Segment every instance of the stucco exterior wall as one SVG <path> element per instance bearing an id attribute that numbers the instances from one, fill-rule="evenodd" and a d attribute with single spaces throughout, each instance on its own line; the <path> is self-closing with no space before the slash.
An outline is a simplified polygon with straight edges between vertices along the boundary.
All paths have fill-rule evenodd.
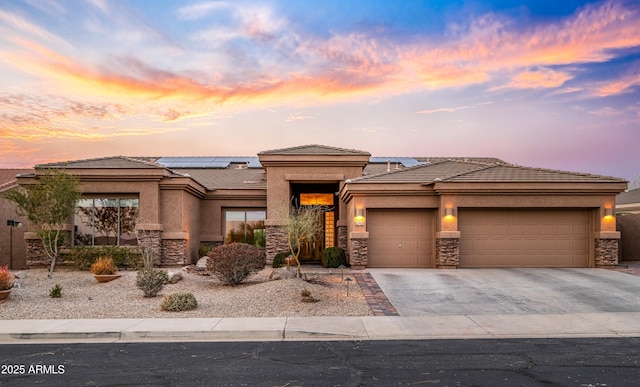
<path id="1" fill-rule="evenodd" d="M 631 214 L 627 215 L 617 215 L 617 224 L 618 230 L 621 234 L 621 238 L 619 248 L 620 256 L 620 260 L 640 260 L 640 214 Z"/>
<path id="2" fill-rule="evenodd" d="M 216 244 L 224 242 L 224 220 L 223 211 L 227 209 L 251 209 L 266 210 L 266 194 L 262 194 L 263 190 L 256 194 L 246 195 L 250 197 L 231 197 L 222 195 L 207 197 L 200 202 L 200 210 L 198 216 L 200 225 L 199 238 L 200 241 L 208 244 Z"/>
<path id="3" fill-rule="evenodd" d="M 26 268 L 26 243 L 24 237 L 25 232 L 29 229 L 29 223 L 26 217 L 17 217 L 15 204 L 5 199 L 0 198 L 0 266 L 10 266 L 11 269 L 21 269 Z M 15 220 L 22 223 L 22 227 L 13 227 L 7 226 L 7 220 Z"/>

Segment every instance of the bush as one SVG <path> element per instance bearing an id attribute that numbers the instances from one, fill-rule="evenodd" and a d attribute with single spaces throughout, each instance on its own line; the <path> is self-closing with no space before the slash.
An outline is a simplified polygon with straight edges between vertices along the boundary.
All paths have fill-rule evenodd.
<path id="1" fill-rule="evenodd" d="M 188 292 L 180 292 L 165 296 L 160 306 L 161 310 L 166 311 L 178 312 L 183 311 L 191 310 L 197 307 L 197 301 L 195 297 L 192 293 Z"/>
<path id="2" fill-rule="evenodd" d="M 143 269 L 138 271 L 136 279 L 136 285 L 139 289 L 143 291 L 145 297 L 155 297 L 160 291 L 163 287 L 168 281 L 168 274 L 163 270 L 151 268 L 152 269 Z"/>
<path id="3" fill-rule="evenodd" d="M 240 243 L 233 243 L 228 245 L 217 246 L 210 251 L 207 261 L 207 269 L 221 281 L 228 285 L 235 286 L 239 284 L 249 276 L 265 268 L 266 262 L 264 251 L 252 245 Z"/>
<path id="4" fill-rule="evenodd" d="M 13 288 L 14 284 L 14 276 L 9 272 L 8 265 L 5 265 L 0 267 L 0 290 L 8 290 Z"/>
<path id="5" fill-rule="evenodd" d="M 143 265 L 141 252 L 139 248 L 135 247 L 107 246 L 94 247 L 88 246 L 77 246 L 70 250 L 69 258 L 80 270 L 89 270 L 92 264 L 100 257 L 107 256 L 112 258 L 116 267 L 126 268 L 134 270 L 140 269 Z"/>
<path id="6" fill-rule="evenodd" d="M 57 284 L 51 289 L 49 294 L 51 298 L 61 298 L 62 288 L 60 284 Z"/>
<path id="7" fill-rule="evenodd" d="M 207 245 L 200 245 L 199 248 L 199 253 L 198 257 L 201 258 L 201 257 L 208 256 L 208 254 L 213 248 L 213 246 Z"/>
<path id="8" fill-rule="evenodd" d="M 106 275 L 113 274 L 118 269 L 114 263 L 113 259 L 109 257 L 99 257 L 91 266 L 91 272 L 97 275 Z"/>
<path id="9" fill-rule="evenodd" d="M 286 258 L 287 258 L 292 255 L 291 252 L 287 251 L 288 252 L 280 252 L 276 254 L 273 260 L 272 265 L 273 268 L 279 268 L 287 265 L 287 263 Z"/>
<path id="10" fill-rule="evenodd" d="M 321 262 L 322 267 L 329 268 L 337 268 L 342 265 L 347 266 L 346 256 L 344 250 L 339 247 L 329 247 L 324 250 L 322 255 Z"/>
<path id="11" fill-rule="evenodd" d="M 312 303 L 319 302 L 320 300 L 312 296 L 311 292 L 309 290 L 305 289 L 303 289 L 300 294 L 301 294 L 301 301 L 307 303 Z"/>

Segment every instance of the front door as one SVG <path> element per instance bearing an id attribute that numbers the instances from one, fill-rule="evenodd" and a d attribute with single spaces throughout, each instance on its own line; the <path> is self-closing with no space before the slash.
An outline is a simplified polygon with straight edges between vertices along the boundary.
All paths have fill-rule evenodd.
<path id="1" fill-rule="evenodd" d="M 337 206 L 335 194 L 337 191 L 337 184 L 300 184 L 298 185 L 293 185 L 294 199 L 294 205 L 301 207 L 310 206 L 321 206 L 322 210 L 318 215 L 318 232 L 311 238 L 302 244 L 299 258 L 303 261 L 319 261 L 325 248 L 336 246 L 336 214 Z"/>

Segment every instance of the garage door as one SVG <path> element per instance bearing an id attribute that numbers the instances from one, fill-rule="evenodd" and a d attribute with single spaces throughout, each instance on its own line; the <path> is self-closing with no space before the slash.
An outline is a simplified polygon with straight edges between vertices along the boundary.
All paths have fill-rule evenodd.
<path id="1" fill-rule="evenodd" d="M 459 209 L 458 227 L 461 232 L 459 267 L 588 267 L 589 247 L 589 211 L 581 210 L 495 210 Z"/>
<path id="2" fill-rule="evenodd" d="M 369 234 L 368 259 L 367 267 L 390 267 L 403 268 L 432 267 L 432 255 L 434 240 L 434 210 L 375 210 L 367 209 L 367 227 Z"/>

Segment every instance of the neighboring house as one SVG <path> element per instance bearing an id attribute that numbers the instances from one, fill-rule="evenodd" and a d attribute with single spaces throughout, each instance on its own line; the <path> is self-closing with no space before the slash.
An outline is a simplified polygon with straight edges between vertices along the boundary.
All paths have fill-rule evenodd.
<path id="1" fill-rule="evenodd" d="M 216 245 L 238 241 L 265 247 L 269 261 L 277 253 L 288 249 L 283 232 L 283 212 L 291 206 L 322 204 L 326 209 L 323 215 L 324 232 L 302 247 L 302 258 L 317 261 L 324 247 L 339 246 L 346 250 L 352 267 L 587 267 L 614 265 L 618 260 L 618 239 L 613 212 L 615 196 L 626 189 L 626 181 L 618 178 L 523 167 L 490 158 L 452 158 L 372 157 L 368 152 L 317 145 L 262 151 L 255 157 L 171 157 L 151 158 L 113 157 L 39 165 L 35 172 L 20 175 L 19 184 L 29 184 L 44 168 L 62 168 L 79 177 L 85 198 L 79 204 L 79 211 L 69 226 L 75 245 L 136 245 L 136 234 L 153 241 L 164 265 L 182 265 L 196 262 L 200 245 Z M 34 233 L 27 233 L 27 264 L 32 265 L 45 263 Z"/>
<path id="2" fill-rule="evenodd" d="M 0 266 L 8 266 L 12 269 L 22 269 L 26 268 L 26 245 L 24 235 L 27 229 L 28 221 L 26 217 L 18 217 L 16 214 L 16 207 L 14 203 L 6 200 L 0 200 Z M 15 189 L 18 185 L 16 177 L 19 174 L 23 174 L 32 172 L 32 170 L 24 169 L 0 169 L 0 194 L 11 189 Z"/>
<path id="3" fill-rule="evenodd" d="M 621 233 L 620 250 L 620 260 L 640 260 L 640 188 L 620 193 L 616 198 L 616 207 L 617 229 Z"/>

